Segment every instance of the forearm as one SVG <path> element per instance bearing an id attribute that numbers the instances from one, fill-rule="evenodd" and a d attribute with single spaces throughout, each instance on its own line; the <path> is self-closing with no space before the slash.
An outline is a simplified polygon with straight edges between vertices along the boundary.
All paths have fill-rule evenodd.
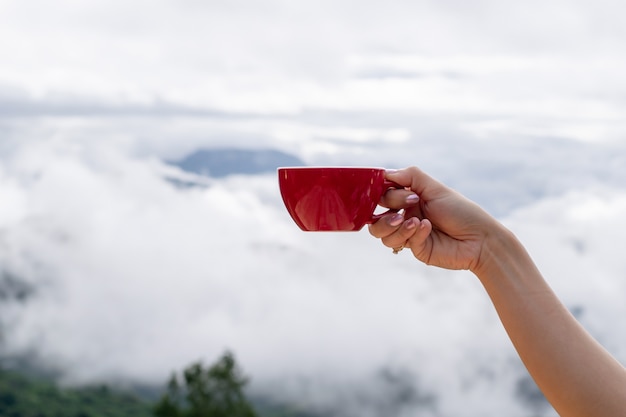
<path id="1" fill-rule="evenodd" d="M 474 271 L 487 291 L 511 340 L 528 370 L 546 397 L 561 416 L 598 416 L 609 417 L 626 415 L 626 370 L 601 346 L 586 332 L 559 300 L 543 278 L 528 254 L 516 238 L 505 227 L 498 226 L 495 232 L 487 238 L 483 247 L 480 261 Z"/>

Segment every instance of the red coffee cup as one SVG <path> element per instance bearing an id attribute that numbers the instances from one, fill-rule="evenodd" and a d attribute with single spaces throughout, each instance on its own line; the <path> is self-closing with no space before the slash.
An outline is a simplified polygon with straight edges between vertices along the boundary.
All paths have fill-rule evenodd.
<path id="1" fill-rule="evenodd" d="M 283 167 L 278 169 L 279 185 L 283 201 L 290 215 L 297 225 L 304 231 L 358 231 L 366 224 L 371 224 L 384 214 L 373 215 L 383 193 L 390 188 L 404 188 L 385 179 L 385 169 L 381 168 L 353 167 Z"/>

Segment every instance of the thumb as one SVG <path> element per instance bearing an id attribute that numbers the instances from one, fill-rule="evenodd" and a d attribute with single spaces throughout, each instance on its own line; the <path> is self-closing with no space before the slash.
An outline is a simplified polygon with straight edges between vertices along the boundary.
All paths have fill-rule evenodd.
<path id="1" fill-rule="evenodd" d="M 387 179 L 396 183 L 402 186 L 408 187 L 420 196 L 433 198 L 437 194 L 445 191 L 448 189 L 444 185 L 428 175 L 418 168 L 413 166 L 399 170 L 387 170 L 385 175 Z"/>

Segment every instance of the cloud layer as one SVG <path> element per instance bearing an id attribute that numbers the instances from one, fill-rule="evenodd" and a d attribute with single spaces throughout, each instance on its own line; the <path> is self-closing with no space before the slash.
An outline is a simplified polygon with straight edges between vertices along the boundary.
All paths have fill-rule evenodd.
<path id="1" fill-rule="evenodd" d="M 300 2 L 297 6 L 279 1 L 249 2 L 144 2 L 96 1 L 84 6 L 73 2 L 49 3 L 32 0 L 25 2 L 3 1 L 0 36 L 13 41 L 0 44 L 0 97 L 5 114 L 52 114 L 139 113 L 217 115 L 231 112 L 264 115 L 296 115 L 309 110 L 403 112 L 431 117 L 443 116 L 481 136 L 504 136 L 514 131 L 532 136 L 558 136 L 590 141 L 619 139 L 624 134 L 623 110 L 625 57 L 622 51 L 626 36 L 618 19 L 624 6 L 616 2 L 533 2 L 518 6 L 483 0 L 469 8 L 463 3 L 393 1 L 382 6 L 358 4 L 349 0 L 337 2 Z"/>
<path id="2" fill-rule="evenodd" d="M 413 393 L 393 409 L 397 416 L 421 410 L 422 415 L 489 415 L 530 409 L 519 393 L 527 377 L 478 282 L 467 273 L 442 271 L 420 265 L 407 254 L 395 257 L 365 232 L 341 234 L 300 233 L 282 207 L 274 176 L 236 177 L 211 181 L 206 188 L 179 190 L 162 178 L 177 174 L 156 160 L 131 158 L 117 148 L 62 141 L 53 144 L 42 142 L 22 147 L 4 160 L 0 192 L 7 204 L 1 220 L 2 268 L 27 281 L 37 290 L 26 302 L 3 305 L 4 355 L 29 353 L 43 363 L 54 364 L 70 382 L 124 379 L 145 382 L 163 381 L 170 371 L 200 357 L 210 361 L 226 348 L 233 348 L 254 380 L 254 391 L 283 397 L 305 405 L 350 415 L 374 415 L 390 408 L 389 400 L 401 392 Z M 548 197 L 514 211 L 502 220 L 522 238 L 553 286 L 594 335 L 622 361 L 626 358 L 626 336 L 611 318 L 626 315 L 623 300 L 626 267 L 616 243 L 626 229 L 622 214 L 625 209 L 626 189 L 606 186 L 578 189 Z"/>

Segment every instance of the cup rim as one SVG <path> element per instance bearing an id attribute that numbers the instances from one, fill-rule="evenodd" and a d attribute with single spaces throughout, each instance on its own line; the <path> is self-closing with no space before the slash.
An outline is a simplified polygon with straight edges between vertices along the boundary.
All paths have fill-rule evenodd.
<path id="1" fill-rule="evenodd" d="M 286 169 L 293 170 L 318 169 L 344 169 L 367 170 L 386 170 L 386 168 L 373 166 L 286 166 L 282 167 L 279 167 L 276 169 L 277 171 Z"/>

